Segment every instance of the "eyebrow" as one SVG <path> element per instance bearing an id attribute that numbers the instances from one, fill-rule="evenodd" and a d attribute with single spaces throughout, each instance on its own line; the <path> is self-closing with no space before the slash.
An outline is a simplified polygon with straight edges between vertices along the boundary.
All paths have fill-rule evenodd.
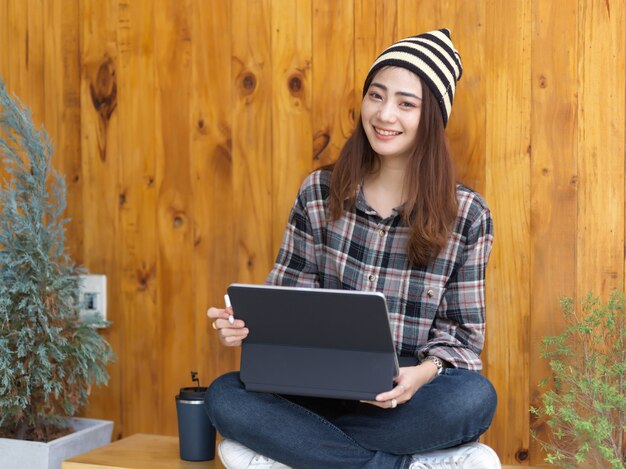
<path id="1" fill-rule="evenodd" d="M 397 95 L 415 98 L 415 99 L 422 100 L 422 98 L 412 93 L 401 91 L 399 91 L 395 93 Z M 388 91 L 388 88 L 384 85 L 378 82 L 374 82 L 370 84 L 370 88 L 374 86 L 380 88 L 385 91 Z"/>

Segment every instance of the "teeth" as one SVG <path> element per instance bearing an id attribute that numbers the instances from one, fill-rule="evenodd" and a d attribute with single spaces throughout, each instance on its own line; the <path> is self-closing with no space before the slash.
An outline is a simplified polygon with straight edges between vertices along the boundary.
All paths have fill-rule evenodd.
<path id="1" fill-rule="evenodd" d="M 384 136 L 389 136 L 398 135 L 402 133 L 400 132 L 394 131 L 390 131 L 384 130 L 374 127 L 374 128 L 376 132 L 377 133 Z"/>

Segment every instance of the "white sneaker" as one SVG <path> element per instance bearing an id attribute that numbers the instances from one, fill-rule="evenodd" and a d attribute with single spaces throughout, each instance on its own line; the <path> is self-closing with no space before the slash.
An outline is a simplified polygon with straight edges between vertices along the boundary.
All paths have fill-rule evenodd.
<path id="1" fill-rule="evenodd" d="M 257 453 L 252 450 L 233 440 L 224 439 L 218 445 L 218 454 L 222 462 L 226 469 L 292 469 L 287 466 Z"/>
<path id="2" fill-rule="evenodd" d="M 495 451 L 489 447 L 480 443 L 474 442 L 452 448 L 424 453 L 414 455 L 409 469 L 501 469 L 501 463 Z"/>

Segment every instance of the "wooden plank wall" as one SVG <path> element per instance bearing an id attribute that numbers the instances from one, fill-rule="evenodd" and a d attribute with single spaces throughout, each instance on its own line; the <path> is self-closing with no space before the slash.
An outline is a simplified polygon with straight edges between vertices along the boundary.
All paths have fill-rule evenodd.
<path id="1" fill-rule="evenodd" d="M 116 438 L 139 432 L 176 434 L 174 397 L 179 387 L 189 384 L 189 371 L 198 371 L 204 385 L 223 372 L 238 368 L 238 354 L 219 345 L 204 314 L 208 305 L 221 304 L 224 290 L 231 281 L 261 282 L 271 267 L 296 190 L 307 171 L 334 160 L 358 117 L 362 80 L 380 49 L 402 37 L 443 26 L 451 28 L 465 67 L 448 130 L 462 180 L 482 193 L 493 210 L 497 238 L 489 268 L 487 286 L 488 328 L 484 371 L 497 387 L 500 400 L 496 419 L 485 439 L 507 464 L 542 464 L 542 455 L 529 430 L 544 431 L 543 424 L 532 419 L 527 410 L 537 398 L 536 385 L 548 370 L 538 353 L 541 338 L 559 329 L 558 298 L 565 295 L 581 296 L 590 291 L 606 296 L 613 288 L 624 289 L 624 218 L 626 6 L 622 0 L 567 0 L 556 2 L 533 0 L 163 0 L 0 0 L 0 75 L 49 131 L 56 145 L 55 165 L 65 173 L 68 183 L 69 249 L 74 258 L 93 272 L 108 275 L 108 314 L 114 325 L 102 332 L 118 352 L 108 388 L 94 390 L 87 415 L 116 420 Z"/>

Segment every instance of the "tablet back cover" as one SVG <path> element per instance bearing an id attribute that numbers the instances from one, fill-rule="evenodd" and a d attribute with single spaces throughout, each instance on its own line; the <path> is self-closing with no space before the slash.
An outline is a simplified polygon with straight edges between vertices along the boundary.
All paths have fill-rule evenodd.
<path id="1" fill-rule="evenodd" d="M 242 345 L 241 378 L 247 389 L 286 394 L 349 399 L 373 399 L 378 393 L 390 390 L 398 370 L 397 360 L 389 326 L 384 296 L 379 293 L 237 284 L 232 284 L 228 289 L 235 316 L 244 321 L 251 332 Z"/>

